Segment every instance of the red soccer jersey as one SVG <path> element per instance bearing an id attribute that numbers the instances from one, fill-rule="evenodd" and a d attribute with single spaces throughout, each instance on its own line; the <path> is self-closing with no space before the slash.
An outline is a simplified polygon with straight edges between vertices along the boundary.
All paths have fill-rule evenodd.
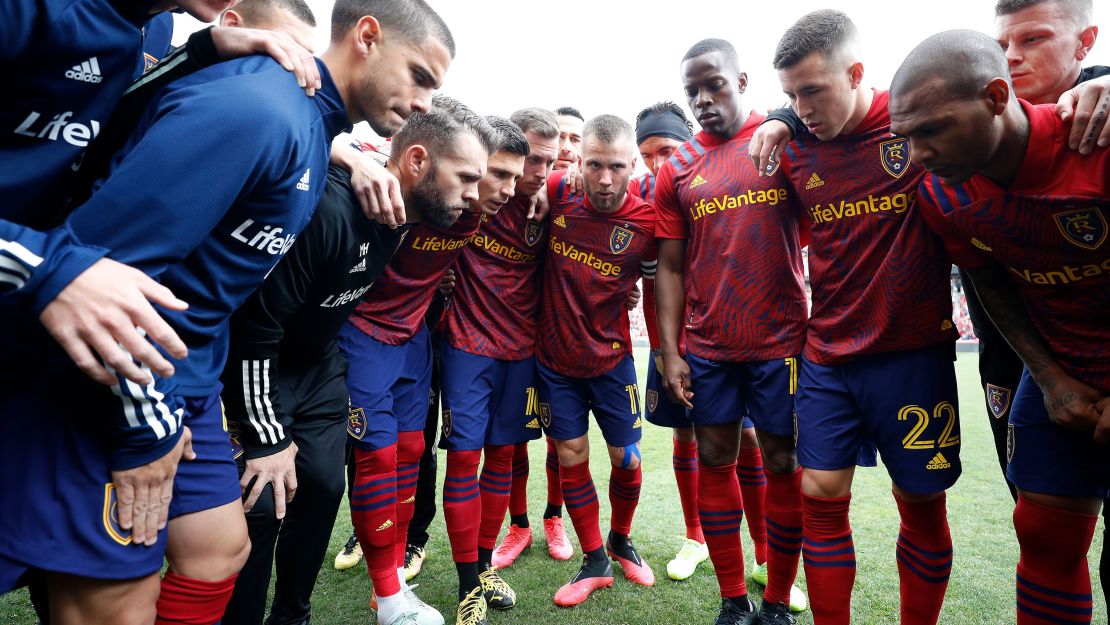
<path id="1" fill-rule="evenodd" d="M 752 113 L 736 136 L 726 140 L 703 131 L 682 145 L 660 169 L 655 190 L 658 238 L 688 239 L 685 268 L 686 310 L 686 345 L 692 354 L 715 361 L 728 362 L 762 361 L 798 355 L 804 345 L 807 315 L 797 211 L 785 177 L 780 173 L 761 179 L 747 155 L 748 141 L 764 118 Z"/>
<path id="2" fill-rule="evenodd" d="M 455 289 L 442 326 L 443 335 L 450 345 L 462 351 L 503 360 L 519 360 L 532 356 L 534 352 L 540 281 L 539 268 L 548 238 L 548 223 L 526 219 L 530 200 L 518 196 L 509 200 L 495 216 L 482 223 L 479 231 L 457 260 Z"/>
<path id="3" fill-rule="evenodd" d="M 626 300 L 640 275 L 642 260 L 654 257 L 654 208 L 630 193 L 620 208 L 612 214 L 596 212 L 582 193 L 571 196 L 564 190 L 562 170 L 550 175 L 547 184 L 550 206 L 550 238 L 544 265 L 536 358 L 545 366 L 563 375 L 579 378 L 597 377 L 613 369 L 631 350 Z"/>
<path id="4" fill-rule="evenodd" d="M 416 225 L 407 236 L 383 274 L 367 293 L 350 318 L 351 322 L 366 334 L 386 344 L 399 345 L 411 339 L 424 323 L 424 318 L 446 270 L 451 267 L 478 230 L 480 212 L 464 211 L 453 226 L 447 229 L 440 229 L 421 223 Z"/>
<path id="5" fill-rule="evenodd" d="M 1106 243 L 1110 226 L 1110 150 L 1100 149 L 1086 156 L 1068 148 L 1069 125 L 1059 120 L 1052 105 L 1034 106 L 1021 102 L 1030 120 L 1030 137 L 1019 175 L 1008 189 L 1002 189 L 980 174 L 963 184 L 952 188 L 935 175 L 927 175 L 921 186 L 921 209 L 926 221 L 944 240 L 955 262 L 971 269 L 993 261 L 1006 267 L 1023 300 L 1031 320 L 1067 373 L 1102 392 L 1110 392 L 1110 244 Z"/>
<path id="6" fill-rule="evenodd" d="M 952 320 L 950 281 L 951 265 L 940 240 L 927 228 L 916 206 L 916 191 L 925 170 L 909 162 L 908 140 L 891 136 L 887 93 L 876 91 L 870 111 L 852 134 L 821 142 L 811 135 L 798 137 L 786 150 L 781 165 L 799 198 L 810 230 L 809 268 L 813 302 L 805 350 L 806 358 L 823 365 L 841 364 L 861 356 L 915 349 L 954 341 L 958 335 Z"/>

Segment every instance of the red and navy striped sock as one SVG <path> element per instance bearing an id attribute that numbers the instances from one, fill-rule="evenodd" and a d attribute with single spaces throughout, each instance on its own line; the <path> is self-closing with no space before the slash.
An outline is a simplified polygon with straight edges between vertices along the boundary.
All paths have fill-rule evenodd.
<path id="1" fill-rule="evenodd" d="M 419 475 L 420 461 L 425 445 L 423 431 L 398 432 L 397 455 L 397 528 L 395 546 L 396 568 L 403 568 L 407 544 L 407 532 L 415 510 L 415 495 Z"/>
<path id="2" fill-rule="evenodd" d="M 699 460 L 698 473 L 698 510 L 704 536 L 719 584 L 722 597 L 731 598 L 745 596 L 747 592 L 744 570 L 744 559 L 739 534 L 744 512 L 735 463 L 719 466 L 706 465 Z"/>
<path id="3" fill-rule="evenodd" d="M 1017 625 L 1082 624 L 1090 623 L 1092 619 L 1093 600 L 1087 558 L 1098 516 L 1066 511 L 1040 505 L 1020 496 L 1013 517 L 1020 550 L 1016 581 L 1017 591 Z"/>
<path id="4" fill-rule="evenodd" d="M 686 537 L 704 544 L 705 540 L 702 531 L 697 509 L 698 458 L 696 441 L 685 442 L 675 438 L 673 444 L 672 463 L 676 479 L 681 507 L 686 527 Z"/>
<path id="5" fill-rule="evenodd" d="M 562 481 L 562 491 L 565 496 L 565 505 L 582 548 L 584 552 L 591 552 L 602 548 L 599 515 L 599 505 L 596 490 L 590 472 L 588 460 L 576 465 L 560 467 L 560 477 Z"/>
<path id="6" fill-rule="evenodd" d="M 481 521 L 478 536 L 478 548 L 492 550 L 496 545 L 496 541 L 510 501 L 510 491 L 513 478 L 514 446 L 510 445 L 491 446 L 485 446 L 484 460 L 479 484 L 481 492 Z"/>
<path id="7" fill-rule="evenodd" d="M 547 504 L 548 510 L 545 514 L 545 518 L 553 515 L 548 514 L 551 510 L 560 508 L 564 503 L 564 498 L 561 484 L 560 473 L 561 469 L 554 439 L 547 438 L 546 470 L 547 480 Z"/>
<path id="8" fill-rule="evenodd" d="M 352 452 L 355 464 L 353 483 L 350 492 L 350 506 L 354 530 L 365 556 L 368 571 L 376 595 L 384 597 L 394 595 L 400 591 L 394 552 L 396 529 L 397 480 L 396 473 L 396 444 L 377 450 L 364 450 L 356 447 Z"/>
<path id="9" fill-rule="evenodd" d="M 750 535 L 753 542 L 756 563 L 763 564 L 767 562 L 767 527 L 764 514 L 767 483 L 760 448 L 740 448 L 737 468 L 737 473 Z"/>
<path id="10" fill-rule="evenodd" d="M 209 625 L 220 622 L 232 595 L 238 574 L 233 575 L 226 579 L 217 581 L 208 581 L 188 578 L 172 572 L 166 574 L 161 581 L 160 593 L 156 605 L 157 616 L 154 625 Z"/>
<path id="11" fill-rule="evenodd" d="M 527 488 L 529 473 L 528 442 L 518 444 L 513 447 L 512 466 L 512 484 L 509 505 L 509 515 L 514 516 L 526 516 L 528 511 Z"/>
<path id="12" fill-rule="evenodd" d="M 851 496 L 824 498 L 813 497 L 802 493 L 803 535 L 802 557 L 810 596 L 810 605 L 815 625 L 848 625 L 851 611 L 851 593 L 856 573 L 856 563 L 853 538 L 849 520 L 849 509 Z"/>
<path id="13" fill-rule="evenodd" d="M 615 532 L 626 537 L 630 535 L 633 518 L 639 500 L 642 481 L 642 468 L 638 466 L 634 469 L 626 469 L 618 467 L 612 467 L 609 486 L 609 497 L 611 505 L 611 529 Z"/>
<path id="14" fill-rule="evenodd" d="M 802 545 L 801 468 L 797 468 L 794 472 L 782 475 L 767 472 L 766 516 L 768 548 L 768 580 L 763 599 L 769 604 L 789 602 L 790 591 L 796 577 Z"/>
<path id="15" fill-rule="evenodd" d="M 900 582 L 901 616 L 901 625 L 936 625 L 951 572 L 952 560 L 952 542 L 946 515 L 946 497 L 944 493 L 930 501 L 917 503 L 907 502 L 894 493 L 901 520 L 896 551 Z"/>
<path id="16" fill-rule="evenodd" d="M 444 518 L 451 547 L 453 560 L 457 563 L 477 562 L 478 530 L 481 521 L 482 509 L 478 483 L 478 467 L 482 450 L 447 451 L 447 463 L 442 495 Z"/>

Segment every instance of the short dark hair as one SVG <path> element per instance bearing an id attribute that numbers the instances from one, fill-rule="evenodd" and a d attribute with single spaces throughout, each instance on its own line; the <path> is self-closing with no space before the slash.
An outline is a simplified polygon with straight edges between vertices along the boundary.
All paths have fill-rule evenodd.
<path id="1" fill-rule="evenodd" d="M 317 26 L 314 14 L 304 0 L 242 0 L 228 10 L 234 11 L 243 17 L 246 26 L 253 27 L 268 23 L 275 9 L 283 9 L 288 11 L 301 21 L 313 27 Z"/>
<path id="2" fill-rule="evenodd" d="M 831 9 L 824 9 L 808 13 L 789 27 L 778 43 L 774 56 L 773 65 L 776 70 L 782 70 L 794 66 L 813 53 L 817 52 L 827 59 L 839 52 L 856 38 L 857 32 L 856 26 L 844 12 Z"/>
<path id="3" fill-rule="evenodd" d="M 419 43 L 430 37 L 438 39 L 448 50 L 453 59 L 456 51 L 454 40 L 449 28 L 440 16 L 423 0 L 336 0 L 332 10 L 332 40 L 337 41 L 343 38 L 363 16 L 373 16 L 382 27 L 398 32 L 408 41 Z"/>
<path id="4" fill-rule="evenodd" d="M 638 130 L 642 122 L 646 117 L 654 115 L 661 115 L 667 113 L 673 114 L 680 118 L 689 130 L 693 133 L 693 124 L 686 116 L 684 110 L 675 103 L 671 101 L 661 101 L 645 108 L 638 113 L 635 121 L 637 130 Z"/>
<path id="5" fill-rule="evenodd" d="M 570 116 L 578 118 L 584 122 L 585 120 L 582 113 L 577 109 L 573 107 L 569 106 L 563 106 L 555 109 L 554 113 L 557 115 Z"/>
<path id="6" fill-rule="evenodd" d="M 584 124 L 583 137 L 594 136 L 604 143 L 611 144 L 623 137 L 628 139 L 631 145 L 635 146 L 635 134 L 631 125 L 617 115 L 604 114 L 592 118 Z"/>
<path id="7" fill-rule="evenodd" d="M 995 16 L 1000 16 L 1012 14 L 1030 7 L 1049 2 L 1056 2 L 1064 7 L 1067 15 L 1071 16 L 1079 28 L 1084 28 L 1090 24 L 1093 10 L 1093 0 L 998 0 L 995 6 Z"/>
<path id="8" fill-rule="evenodd" d="M 500 139 L 499 147 L 494 151 L 505 151 L 517 155 L 527 157 L 531 151 L 529 142 L 520 127 L 504 117 L 492 116 L 486 116 L 486 120 L 494 130 L 498 132 Z"/>
<path id="9" fill-rule="evenodd" d="M 432 98 L 432 105 L 427 113 L 414 113 L 393 136 L 391 142 L 391 156 L 399 156 L 412 145 L 424 145 L 432 153 L 450 150 L 460 135 L 464 133 L 473 133 L 489 154 L 497 149 L 499 142 L 499 135 L 487 121 L 457 100 L 448 96 L 438 94 Z"/>
<path id="10" fill-rule="evenodd" d="M 529 107 L 513 112 L 509 119 L 525 133 L 531 132 L 545 139 L 555 139 L 559 137 L 560 132 L 555 114 L 546 109 L 535 107 Z"/>
<path id="11" fill-rule="evenodd" d="M 691 46 L 683 57 L 682 62 L 704 55 L 712 53 L 720 53 L 724 59 L 725 63 L 732 69 L 739 71 L 739 58 L 735 47 L 729 42 L 723 39 L 715 38 L 709 38 L 699 41 Z"/>
<path id="12" fill-rule="evenodd" d="M 960 99 L 977 95 L 993 78 L 1003 78 L 1009 81 L 1009 69 L 1005 53 L 991 36 L 972 30 L 949 30 L 931 36 L 914 48 L 900 66 L 891 82 L 890 94 L 892 101 L 911 89 L 937 78 L 943 80 L 949 94 Z"/>

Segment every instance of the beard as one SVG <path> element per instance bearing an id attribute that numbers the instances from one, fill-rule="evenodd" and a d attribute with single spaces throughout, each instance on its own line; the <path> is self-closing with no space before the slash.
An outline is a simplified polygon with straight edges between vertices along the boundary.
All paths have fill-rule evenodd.
<path id="1" fill-rule="evenodd" d="M 469 203 L 462 201 L 452 205 L 446 201 L 441 190 L 437 184 L 437 167 L 433 165 L 428 174 L 419 182 L 414 187 L 411 193 L 415 209 L 419 214 L 421 222 L 440 228 L 447 228 L 454 225 L 462 211 L 469 209 Z"/>

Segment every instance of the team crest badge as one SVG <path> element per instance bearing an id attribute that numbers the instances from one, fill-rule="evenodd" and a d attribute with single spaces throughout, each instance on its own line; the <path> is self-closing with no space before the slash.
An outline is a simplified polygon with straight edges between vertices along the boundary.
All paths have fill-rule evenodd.
<path id="1" fill-rule="evenodd" d="M 233 454 L 233 458 L 237 460 L 244 454 L 244 449 L 241 443 L 239 435 L 240 434 L 239 427 L 237 423 L 232 422 L 227 424 L 227 428 L 229 439 Z"/>
<path id="2" fill-rule="evenodd" d="M 765 167 L 764 175 L 771 176 L 778 172 L 781 162 L 778 156 L 778 154 L 773 152 L 769 157 L 768 163 Z"/>
<path id="3" fill-rule="evenodd" d="M 362 440 L 367 431 L 367 420 L 363 408 L 351 408 L 348 419 L 347 430 L 350 436 L 358 440 Z"/>
<path id="4" fill-rule="evenodd" d="M 525 228 L 525 237 L 526 243 L 530 246 L 534 246 L 539 242 L 542 232 L 542 226 L 534 220 L 529 219 L 526 223 Z"/>
<path id="5" fill-rule="evenodd" d="M 542 402 L 539 405 L 539 412 L 541 423 L 544 429 L 549 429 L 551 426 L 551 415 L 550 404 Z"/>
<path id="6" fill-rule="evenodd" d="M 1008 424 L 1006 444 L 1007 463 L 1011 463 L 1014 455 L 1015 449 L 1014 427 L 1012 423 Z"/>
<path id="7" fill-rule="evenodd" d="M 659 395 L 657 391 L 653 389 L 649 389 L 646 396 L 647 402 L 647 408 L 650 413 L 654 413 L 658 406 L 659 399 Z"/>
<path id="8" fill-rule="evenodd" d="M 1077 246 L 1085 249 L 1094 250 L 1100 247 L 1107 237 L 1108 227 L 1107 223 L 1098 207 L 1094 206 L 1084 209 L 1072 210 L 1055 214 L 1054 219 L 1061 233 L 1068 241 Z"/>
<path id="9" fill-rule="evenodd" d="M 629 248 L 634 237 L 634 233 L 630 230 L 621 226 L 614 226 L 610 239 L 610 249 L 615 254 L 619 254 Z"/>
<path id="10" fill-rule="evenodd" d="M 441 430 L 443 438 L 448 438 L 452 431 L 453 426 L 451 409 L 446 409 L 442 411 L 442 425 Z"/>
<path id="11" fill-rule="evenodd" d="M 1005 414 L 1009 407 L 1012 393 L 1010 389 L 987 383 L 986 388 L 986 392 L 988 404 L 992 414 L 996 419 L 1000 418 Z"/>
<path id="12" fill-rule="evenodd" d="M 131 544 L 131 533 L 120 526 L 118 515 L 118 505 L 116 489 L 113 483 L 107 483 L 105 486 L 104 496 L 103 517 L 103 525 L 106 532 L 111 539 L 121 545 L 125 546 Z"/>
<path id="13" fill-rule="evenodd" d="M 879 144 L 880 154 L 880 159 L 883 167 L 890 175 L 896 178 L 901 178 L 909 168 L 908 148 L 907 139 L 902 137 L 885 140 Z"/>

